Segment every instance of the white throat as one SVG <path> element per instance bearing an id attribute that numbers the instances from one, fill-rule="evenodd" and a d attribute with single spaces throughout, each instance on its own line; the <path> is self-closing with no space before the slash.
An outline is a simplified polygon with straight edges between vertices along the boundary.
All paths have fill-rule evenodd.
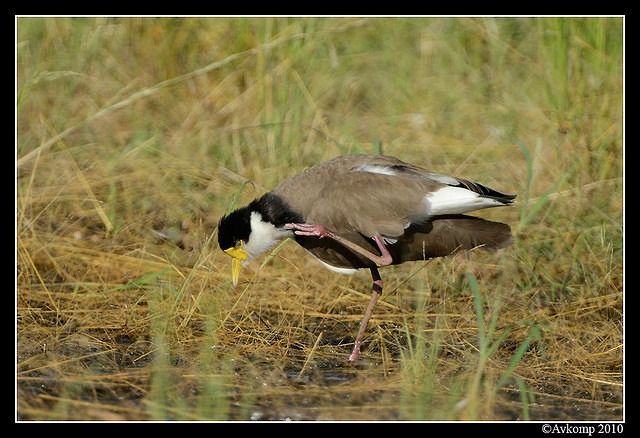
<path id="1" fill-rule="evenodd" d="M 264 221 L 260 213 L 253 211 L 250 217 L 251 232 L 248 239 L 245 243 L 243 249 L 249 254 L 243 265 L 248 264 L 251 260 L 275 246 L 281 239 L 294 236 L 291 230 L 283 228 L 278 228 L 268 222 Z"/>

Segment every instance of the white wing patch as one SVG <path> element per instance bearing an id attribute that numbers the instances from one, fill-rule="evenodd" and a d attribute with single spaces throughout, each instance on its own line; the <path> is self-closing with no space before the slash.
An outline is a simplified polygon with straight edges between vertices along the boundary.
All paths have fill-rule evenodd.
<path id="1" fill-rule="evenodd" d="M 435 173 L 429 172 L 429 177 L 432 179 L 441 183 L 453 186 L 458 186 L 459 182 L 456 178 L 449 176 Z"/>
<path id="2" fill-rule="evenodd" d="M 460 214 L 476 210 L 503 205 L 503 203 L 493 198 L 484 197 L 477 193 L 461 187 L 457 187 L 445 186 L 436 191 L 429 193 L 424 197 L 425 203 L 425 207 L 424 214 L 428 216 L 455 214 Z"/>
<path id="3" fill-rule="evenodd" d="M 394 176 L 399 175 L 391 166 L 382 165 L 378 164 L 365 164 L 353 168 L 352 171 L 359 171 L 380 174 Z"/>
<path id="4" fill-rule="evenodd" d="M 431 172 L 417 173 L 411 170 L 383 164 L 364 164 L 353 168 L 351 170 L 391 176 L 406 175 L 421 175 L 445 186 L 426 194 L 423 199 L 425 204 L 423 211 L 409 218 L 409 222 L 403 225 L 405 229 L 413 223 L 427 220 L 433 216 L 459 214 L 487 208 L 506 205 L 511 202 L 508 197 L 504 202 L 461 186 L 465 183 L 453 177 Z M 478 186 L 480 191 L 492 192 L 494 191 L 476 183 L 466 182 L 472 186 Z M 384 238 L 387 244 L 394 244 L 396 239 Z"/>

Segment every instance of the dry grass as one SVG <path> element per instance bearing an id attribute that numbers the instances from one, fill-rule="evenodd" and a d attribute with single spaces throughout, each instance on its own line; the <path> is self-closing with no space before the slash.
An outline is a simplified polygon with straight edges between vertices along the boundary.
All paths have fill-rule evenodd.
<path id="1" fill-rule="evenodd" d="M 622 52 L 621 19 L 142 19 L 72 19 L 18 18 L 17 201 L 17 420 L 286 419 L 353 420 L 475 419 L 490 420 L 621 420 L 623 415 Z M 385 291 L 372 319 L 359 365 L 344 364 L 370 291 L 367 273 L 341 277 L 325 270 L 289 241 L 244 271 L 237 289 L 229 285 L 230 261 L 216 249 L 215 225 L 234 197 L 240 205 L 315 162 L 345 153 L 380 151 L 444 173 L 468 177 L 520 195 L 518 207 L 482 212 L 483 216 L 512 224 L 517 239 L 513 247 L 496 255 L 482 253 L 384 269 Z"/>

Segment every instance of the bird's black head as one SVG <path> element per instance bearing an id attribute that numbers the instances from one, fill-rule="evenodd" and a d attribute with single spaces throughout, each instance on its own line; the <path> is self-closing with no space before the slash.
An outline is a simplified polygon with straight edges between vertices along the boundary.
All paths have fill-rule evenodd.
<path id="1" fill-rule="evenodd" d="M 224 250 L 235 247 L 239 241 L 247 241 L 251 232 L 250 216 L 251 212 L 248 206 L 234 211 L 220 219 L 218 226 L 218 242 L 221 249 Z"/>
<path id="2" fill-rule="evenodd" d="M 245 249 L 245 245 L 248 241 L 251 234 L 251 209 L 248 207 L 244 207 L 233 212 L 223 217 L 218 224 L 218 242 L 221 249 L 228 255 L 232 257 L 232 279 L 234 287 L 237 285 L 242 264 L 246 263 L 250 257 L 250 253 Z"/>
<path id="3" fill-rule="evenodd" d="M 283 238 L 294 236 L 290 229 L 285 228 L 285 224 L 293 221 L 299 217 L 290 212 L 279 198 L 268 193 L 259 199 L 253 201 L 247 206 L 239 209 L 223 217 L 218 224 L 218 242 L 221 249 L 228 255 L 232 257 L 232 278 L 234 286 L 237 284 L 241 267 L 249 263 L 257 256 L 272 248 Z"/>

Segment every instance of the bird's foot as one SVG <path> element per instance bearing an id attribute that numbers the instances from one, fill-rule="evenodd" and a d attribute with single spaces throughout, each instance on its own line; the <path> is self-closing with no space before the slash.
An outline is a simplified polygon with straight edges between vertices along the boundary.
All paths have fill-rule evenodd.
<path id="1" fill-rule="evenodd" d="M 289 223 L 284 225 L 286 228 L 294 230 L 296 235 L 309 236 L 314 236 L 320 238 L 328 237 L 332 238 L 336 236 L 324 227 L 320 225 L 301 223 Z"/>
<path id="2" fill-rule="evenodd" d="M 357 342 L 348 358 L 348 362 L 353 362 L 358 361 L 360 353 L 360 342 Z"/>

